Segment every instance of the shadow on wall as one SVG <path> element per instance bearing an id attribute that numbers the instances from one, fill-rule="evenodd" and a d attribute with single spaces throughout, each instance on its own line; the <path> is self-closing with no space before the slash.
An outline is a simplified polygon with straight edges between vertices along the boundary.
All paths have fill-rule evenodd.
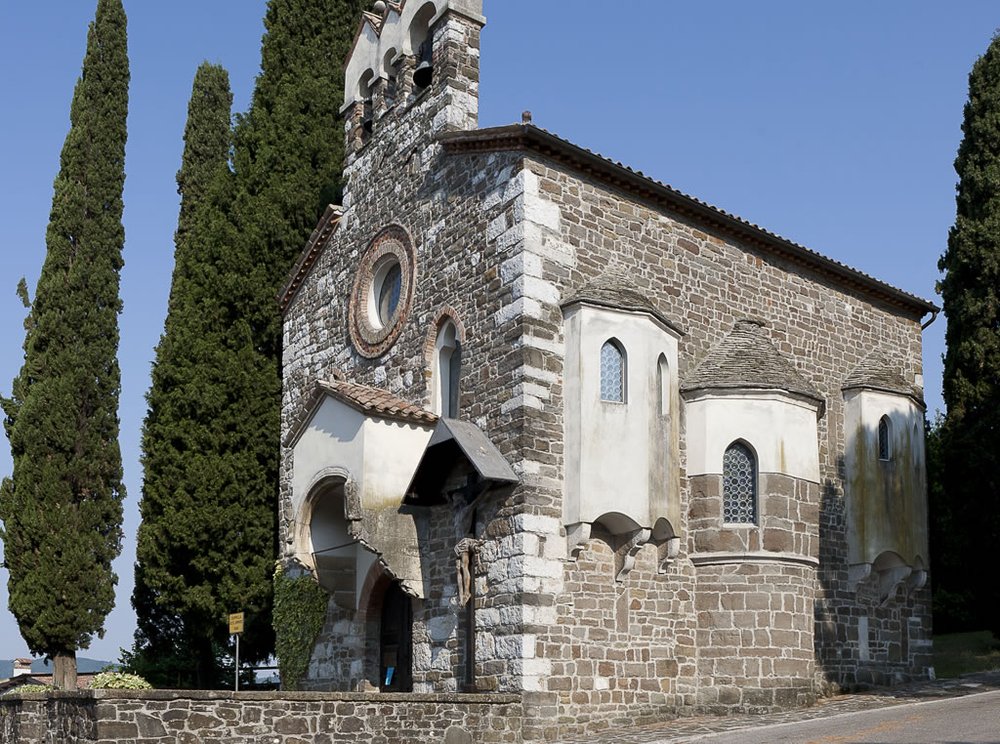
<path id="1" fill-rule="evenodd" d="M 927 676 L 931 662 L 930 592 L 927 586 L 927 521 L 923 442 L 913 440 L 910 427 L 900 427 L 892 441 L 891 456 L 886 458 L 886 428 L 877 424 L 848 437 L 849 455 L 837 458 L 838 480 L 826 479 L 821 490 L 819 591 L 816 602 L 816 656 L 821 685 L 830 690 L 878 684 L 892 684 Z"/>

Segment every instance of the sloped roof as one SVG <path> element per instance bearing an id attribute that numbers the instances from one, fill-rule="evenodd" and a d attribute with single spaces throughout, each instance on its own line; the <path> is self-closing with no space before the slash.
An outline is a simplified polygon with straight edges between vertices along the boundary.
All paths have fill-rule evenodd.
<path id="1" fill-rule="evenodd" d="M 904 395 L 912 398 L 923 406 L 923 400 L 922 391 L 917 387 L 907 382 L 898 368 L 893 365 L 881 351 L 875 350 L 866 357 L 849 375 L 841 390 L 846 390 L 863 388 Z"/>
<path id="2" fill-rule="evenodd" d="M 380 388 L 339 380 L 321 381 L 317 383 L 321 390 L 364 413 L 384 418 L 428 424 L 436 422 L 438 418 L 435 414 L 395 396 L 388 391 Z"/>
<path id="3" fill-rule="evenodd" d="M 311 392 L 300 408 L 294 425 L 290 428 L 285 438 L 285 444 L 289 445 L 297 439 L 310 419 L 313 413 L 324 397 L 330 396 L 368 416 L 424 425 L 435 424 L 439 418 L 436 414 L 395 396 L 388 391 L 380 388 L 335 379 L 316 381 Z"/>
<path id="4" fill-rule="evenodd" d="M 565 298 L 561 304 L 563 308 L 582 302 L 604 307 L 648 313 L 678 333 L 682 333 L 679 328 L 657 309 L 648 297 L 635 288 L 634 284 L 619 270 L 609 270 L 589 282 Z"/>
<path id="5" fill-rule="evenodd" d="M 761 322 L 752 320 L 741 320 L 736 322 L 732 331 L 708 353 L 682 383 L 681 388 L 683 392 L 707 389 L 777 389 L 804 396 L 822 402 L 823 396 L 802 377 L 792 362 L 781 354 L 768 337 Z"/>
<path id="6" fill-rule="evenodd" d="M 505 458 L 482 430 L 471 422 L 448 418 L 440 418 L 429 440 L 407 490 L 409 503 L 429 505 L 444 503 L 442 492 L 447 479 L 457 462 L 466 461 L 476 473 L 478 482 L 468 485 L 467 497 L 470 501 L 492 485 L 510 485 L 518 483 L 519 479 Z"/>
<path id="7" fill-rule="evenodd" d="M 482 478 L 492 481 L 514 483 L 518 482 L 518 478 L 507 461 L 482 430 L 473 423 L 456 419 L 442 418 L 438 422 L 427 445 L 427 448 L 453 440 Z"/>
<path id="8" fill-rule="evenodd" d="M 333 204 L 327 206 L 317 226 L 312 233 L 305 247 L 294 265 L 286 282 L 277 296 L 280 312 L 283 313 L 294 298 L 306 277 L 331 236 L 338 226 L 343 213 L 343 208 Z"/>
<path id="9" fill-rule="evenodd" d="M 384 15 L 379 14 L 369 11 L 362 11 L 362 16 L 364 20 L 371 24 L 377 35 L 381 33 L 381 29 L 384 19 Z"/>
<path id="10" fill-rule="evenodd" d="M 933 303 L 895 287 L 687 194 L 616 161 L 609 159 L 529 123 L 523 123 L 492 128 L 446 132 L 438 137 L 445 151 L 450 153 L 525 150 L 547 157 L 641 198 L 648 199 L 753 244 L 766 252 L 807 267 L 836 281 L 840 285 L 849 287 L 920 317 L 941 310 Z"/>

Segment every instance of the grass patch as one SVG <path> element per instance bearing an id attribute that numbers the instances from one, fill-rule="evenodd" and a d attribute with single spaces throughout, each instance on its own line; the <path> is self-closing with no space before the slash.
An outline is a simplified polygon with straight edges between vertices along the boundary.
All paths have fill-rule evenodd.
<path id="1" fill-rule="evenodd" d="M 986 671 L 1000 670 L 1000 642 L 988 631 L 980 631 L 939 635 L 935 635 L 933 640 L 935 673 L 938 678 L 946 678 L 957 677 L 963 674 Z"/>

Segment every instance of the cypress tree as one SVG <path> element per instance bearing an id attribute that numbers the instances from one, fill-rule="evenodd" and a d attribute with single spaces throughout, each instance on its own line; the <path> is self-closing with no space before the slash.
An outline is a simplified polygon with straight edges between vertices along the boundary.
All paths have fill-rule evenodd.
<path id="1" fill-rule="evenodd" d="M 103 635 L 103 624 L 114 603 L 116 577 L 110 565 L 121 549 L 123 488 L 118 415 L 120 372 L 117 360 L 120 269 L 124 239 L 122 216 L 129 74 L 125 14 L 120 0 L 98 0 L 95 19 L 90 26 L 81 77 L 76 85 L 70 111 L 70 128 L 63 146 L 46 237 L 47 252 L 27 318 L 23 366 L 13 385 L 11 397 L 2 400 L 14 471 L 0 489 L 0 514 L 9 580 L 9 606 L 31 651 L 54 658 L 56 686 L 75 689 L 77 650 L 87 647 L 93 634 Z M 23 283 L 19 291 L 28 300 Z"/>
<path id="2" fill-rule="evenodd" d="M 239 117 L 235 133 L 236 216 L 243 240 L 246 275 L 245 314 L 261 351 L 269 360 L 266 373 L 271 376 L 270 390 L 281 390 L 279 373 L 281 329 L 274 298 L 327 205 L 341 198 L 344 141 L 343 122 L 338 111 L 343 101 L 344 66 L 366 2 L 359 0 L 269 0 L 265 18 L 266 33 L 262 43 L 262 64 L 248 113 Z M 276 458 L 278 395 L 268 415 L 270 445 Z"/>
<path id="3" fill-rule="evenodd" d="M 184 161 L 179 179 L 183 199 L 176 246 L 177 259 L 167 323 L 157 354 L 143 443 L 145 476 L 134 602 L 139 618 L 135 649 L 128 663 L 160 682 L 207 687 L 220 682 L 217 658 L 227 639 L 226 612 L 246 612 L 240 657 L 250 662 L 268 657 L 274 650 L 272 577 L 276 552 L 280 390 L 280 323 L 275 296 L 328 202 L 339 198 L 343 139 L 339 110 L 343 97 L 343 66 L 363 5 L 357 0 L 270 0 L 266 11 L 261 68 L 249 112 L 239 118 L 234 137 L 234 172 L 218 167 L 203 198 L 188 188 L 194 117 L 194 100 L 190 109 Z M 212 162 L 219 163 L 223 147 L 213 138 Z"/>
<path id="4" fill-rule="evenodd" d="M 274 650 L 271 620 L 273 562 L 277 552 L 277 511 L 281 385 L 281 327 L 276 295 L 328 203 L 340 199 L 343 150 L 343 123 L 338 112 L 343 100 L 343 67 L 365 4 L 360 0 L 270 0 L 266 10 L 261 67 L 248 113 L 238 118 L 234 136 L 234 222 L 239 240 L 230 255 L 235 261 L 224 296 L 231 302 L 232 334 L 240 375 L 231 391 L 241 416 L 236 423 L 245 446 L 246 461 L 241 471 L 242 503 L 247 524 L 266 525 L 267 532 L 242 568 L 244 580 L 255 582 L 253 595 L 267 601 L 247 617 L 246 640 L 267 638 L 268 651 Z"/>
<path id="5" fill-rule="evenodd" d="M 942 587 L 966 600 L 968 613 L 977 627 L 988 627 L 1000 636 L 1000 583 L 979 579 L 982 568 L 992 564 L 992 549 L 1000 540 L 1000 429 L 997 425 L 997 413 L 1000 408 L 1000 37 L 995 37 L 984 55 L 975 64 L 969 76 L 969 98 L 964 110 L 963 137 L 954 166 L 958 174 L 956 221 L 949 235 L 948 246 L 938 265 L 944 276 L 939 285 L 947 318 L 944 393 L 947 412 L 943 443 L 945 497 L 966 537 L 960 542 L 966 553 L 957 562 L 965 568 L 951 579 L 962 586 Z"/>
<path id="6" fill-rule="evenodd" d="M 216 687 L 225 684 L 218 658 L 226 640 L 225 612 L 242 600 L 227 593 L 232 565 L 242 559 L 231 552 L 255 547 L 242 545 L 230 531 L 240 519 L 224 512 L 239 500 L 239 486 L 231 461 L 235 445 L 227 430 L 229 393 L 228 325 L 219 300 L 226 265 L 224 247 L 231 239 L 226 210 L 231 188 L 230 164 L 232 95 L 226 69 L 203 62 L 194 78 L 184 136 L 185 145 L 177 182 L 181 201 L 175 240 L 175 262 L 164 332 L 156 349 L 142 439 L 144 474 L 133 603 L 137 616 L 136 642 L 127 664 L 155 684 L 173 687 Z"/>

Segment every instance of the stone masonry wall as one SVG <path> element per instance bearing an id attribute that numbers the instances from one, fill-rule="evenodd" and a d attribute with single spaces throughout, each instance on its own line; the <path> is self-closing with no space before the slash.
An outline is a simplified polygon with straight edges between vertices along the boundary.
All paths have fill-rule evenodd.
<path id="1" fill-rule="evenodd" d="M 759 473 L 758 478 L 758 523 L 752 526 L 724 525 L 722 515 L 722 475 L 702 475 L 689 478 L 691 498 L 689 510 L 690 547 L 694 553 L 720 551 L 727 552 L 762 551 L 807 557 L 817 561 L 819 554 L 819 525 L 820 489 L 818 484 L 777 473 Z"/>
<path id="2" fill-rule="evenodd" d="M 637 553 L 635 566 L 622 583 L 615 582 L 616 567 L 614 554 L 607 537 L 591 537 L 574 562 L 567 564 L 564 590 L 557 599 L 557 622 L 538 644 L 552 661 L 552 670 L 546 681 L 547 690 L 555 694 L 559 728 L 561 734 L 591 732 L 654 721 L 693 711 L 696 705 L 697 647 L 695 616 L 694 576 L 691 565 L 672 564 L 663 569 L 657 546 L 647 545 Z"/>
<path id="3" fill-rule="evenodd" d="M 0 740 L 7 744 L 36 744 L 49 741 L 64 744 L 328 744 L 409 744 L 416 742 L 456 744 L 521 742 L 522 717 L 520 700 L 514 695 L 414 695 L 385 694 L 245 693 L 154 691 L 101 691 L 77 693 L 34 694 L 0 699 Z"/>
<path id="4" fill-rule="evenodd" d="M 460 412 L 488 434 L 520 478 L 522 485 L 490 502 L 477 567 L 477 671 L 483 689 L 524 692 L 524 740 L 551 739 L 568 732 L 593 731 L 669 711 L 702 708 L 748 709 L 809 699 L 821 679 L 843 680 L 860 669 L 863 643 L 846 654 L 815 630 L 820 617 L 834 617 L 838 632 L 856 638 L 866 600 L 847 584 L 843 499 L 844 406 L 840 388 L 850 371 L 876 347 L 898 359 L 908 380 L 920 380 L 920 320 L 766 251 L 752 241 L 702 225 L 544 159 L 512 151 L 445 155 L 433 133 L 475 125 L 479 26 L 455 17 L 435 30 L 435 64 L 456 80 L 384 111 L 368 140 L 358 134 L 361 119 L 354 115 L 344 217 L 285 315 L 284 431 L 313 381 L 342 370 L 353 381 L 379 386 L 421 406 L 431 404 L 426 342 L 445 308 L 464 328 Z M 563 524 L 563 381 L 565 349 L 560 301 L 610 268 L 619 270 L 686 334 L 678 343 L 680 380 L 744 317 L 764 320 L 773 343 L 826 399 L 826 413 L 818 422 L 821 483 L 785 494 L 775 485 L 781 504 L 761 504 L 772 525 L 759 548 L 834 561 L 821 569 L 789 563 L 694 566 L 693 521 L 703 518 L 688 480 L 680 479 L 681 553 L 667 566 L 655 544 L 639 549 L 633 571 L 616 581 L 615 553 L 602 536 L 594 536 L 574 558 L 567 555 Z M 389 223 L 399 225 L 412 239 L 416 259 L 414 299 L 399 338 L 385 354 L 373 360 L 358 354 L 347 339 L 347 304 L 359 259 L 374 236 Z M 868 654 L 899 654 L 899 669 L 919 675 L 928 631 L 926 590 L 904 599 L 895 596 L 870 613 Z M 744 658 L 731 670 L 712 649 L 720 631 L 729 633 L 723 648 L 739 650 L 760 642 L 774 660 Z M 282 541 L 290 551 L 291 452 L 282 451 Z M 738 689 L 744 681 L 757 683 L 747 696 L 705 692 L 720 685 Z M 722 598 L 739 586 L 744 607 L 724 606 Z M 334 629 L 327 628 L 320 643 L 336 644 Z M 677 470 L 683 474 L 686 454 L 682 437 Z"/>
<path id="5" fill-rule="evenodd" d="M 412 622 L 413 691 L 423 693 L 456 692 L 462 671 L 461 643 L 457 609 L 457 592 L 454 567 L 455 528 L 450 510 L 416 507 L 424 540 L 420 546 L 425 574 L 426 597 L 411 599 Z M 339 690 L 372 691 L 379 689 L 380 665 L 379 631 L 382 595 L 390 580 L 387 576 L 381 580 L 367 584 L 360 610 L 341 607 L 330 601 L 324 626 L 313 652 L 307 677 L 302 683 L 303 689 L 320 691 Z"/>
<path id="6" fill-rule="evenodd" d="M 698 566 L 696 604 L 698 623 L 698 709 L 716 713 L 761 713 L 813 702 L 816 696 L 813 677 L 815 667 L 813 606 L 816 578 L 815 567 L 762 560 Z"/>
<path id="7" fill-rule="evenodd" d="M 372 137 L 349 158 L 343 219 L 284 315 L 283 432 L 287 432 L 314 380 L 330 378 L 337 369 L 353 381 L 384 388 L 425 408 L 432 402 L 426 344 L 445 308 L 465 328 L 459 408 L 461 417 L 481 427 L 520 476 L 524 472 L 521 457 L 522 424 L 519 412 L 525 353 L 519 343 L 521 328 L 517 276 L 523 236 L 516 219 L 523 207 L 515 155 L 487 154 L 457 161 L 444 157 L 433 135 L 449 128 L 474 125 L 479 35 L 478 25 L 449 13 L 435 28 L 435 66 L 442 82 L 417 97 L 387 110 L 375 123 Z M 525 492 L 491 495 L 481 511 L 490 516 L 482 531 L 476 604 L 478 683 L 483 690 L 520 691 L 523 650 L 527 644 L 521 629 L 520 574 L 526 561 L 520 507 Z M 382 356 L 372 359 L 359 355 L 348 339 L 347 305 L 359 260 L 374 236 L 389 223 L 399 225 L 410 236 L 416 256 L 414 297 L 399 338 Z M 280 530 L 284 553 L 292 551 L 291 449 L 282 450 Z M 318 644 L 336 655 L 342 639 L 364 632 L 351 618 L 331 617 Z M 431 669 L 414 668 L 414 678 L 432 681 Z M 428 659 L 422 650 L 419 664 Z M 553 518 L 549 529 L 559 529 Z"/>
<path id="8" fill-rule="evenodd" d="M 877 577 L 873 576 L 853 588 L 846 576 L 832 570 L 821 570 L 821 584 L 825 586 L 844 587 L 841 593 L 827 592 L 823 601 L 817 601 L 817 655 L 824 661 L 819 682 L 823 689 L 850 689 L 875 685 L 892 685 L 915 678 L 933 664 L 931 625 L 930 586 L 915 590 L 908 588 L 904 582 L 896 586 L 884 600 L 880 595 Z"/>
<path id="9" fill-rule="evenodd" d="M 524 193 L 524 346 L 531 361 L 533 408 L 524 408 L 523 467 L 532 496 L 528 504 L 540 517 L 560 518 L 562 493 L 562 451 L 553 447 L 562 437 L 561 377 L 564 354 L 559 300 L 611 268 L 627 273 L 639 291 L 686 333 L 679 343 L 679 374 L 681 379 L 744 317 L 763 319 L 776 346 L 826 399 L 826 412 L 818 423 L 821 482 L 791 499 L 795 513 L 781 516 L 783 523 L 799 522 L 799 529 L 769 536 L 775 547 L 815 557 L 838 553 L 846 543 L 842 524 L 824 516 L 843 507 L 844 406 L 840 387 L 850 373 L 874 347 L 888 351 L 911 381 L 921 381 L 920 320 L 761 250 L 757 245 L 699 224 L 532 155 L 521 176 Z M 566 615 L 559 613 L 559 621 L 537 629 L 537 657 L 546 674 L 537 687 L 526 692 L 530 727 L 533 710 L 546 720 L 532 735 L 594 727 L 635 715 L 637 707 L 655 708 L 652 696 L 641 704 L 624 703 L 624 697 L 586 692 L 594 679 L 581 674 L 576 682 L 556 670 L 577 669 L 583 650 L 604 644 L 604 627 L 574 629 L 573 643 L 567 643 Z M 827 573 L 817 583 L 815 569 L 783 567 L 774 571 L 774 583 L 793 580 L 783 574 L 795 574 L 796 589 L 765 611 L 791 612 L 796 640 L 784 665 L 795 664 L 784 693 L 769 696 L 777 704 L 808 698 L 816 687 L 799 681 L 811 671 L 840 678 L 850 670 L 833 662 L 830 646 L 819 646 L 820 656 L 813 663 L 814 601 L 842 609 L 837 618 L 846 630 L 856 625 L 856 594 L 846 586 L 846 565 L 842 576 Z M 605 606 L 611 593 L 641 587 L 642 574 L 636 570 L 615 588 L 609 573 L 585 561 L 586 570 L 567 564 L 561 587 L 553 580 L 557 607 Z M 722 591 L 723 586 L 703 569 L 685 584 L 693 544 L 683 542 L 674 575 L 654 577 L 662 595 Z M 677 676 L 677 690 L 698 690 L 715 684 L 716 674 L 703 663 L 691 677 Z M 909 648 L 919 648 L 931 631 L 925 611 L 911 605 L 898 611 L 921 619 L 907 625 L 917 637 Z M 682 478 L 680 536 L 691 537 L 686 515 L 696 508 L 689 483 Z M 924 674 L 923 657 L 911 653 L 903 663 L 912 675 Z M 673 614 L 675 607 L 656 618 L 668 628 L 691 622 Z M 711 654 L 711 629 L 706 627 L 695 652 Z M 555 541 L 558 531 L 536 534 L 537 541 Z M 705 695 L 697 695 L 697 706 L 716 707 Z M 727 702 L 728 707 L 754 707 L 741 699 Z M 686 454 L 682 439 L 679 465 L 682 473 Z M 682 707 L 688 704 L 683 694 L 671 704 Z"/>

